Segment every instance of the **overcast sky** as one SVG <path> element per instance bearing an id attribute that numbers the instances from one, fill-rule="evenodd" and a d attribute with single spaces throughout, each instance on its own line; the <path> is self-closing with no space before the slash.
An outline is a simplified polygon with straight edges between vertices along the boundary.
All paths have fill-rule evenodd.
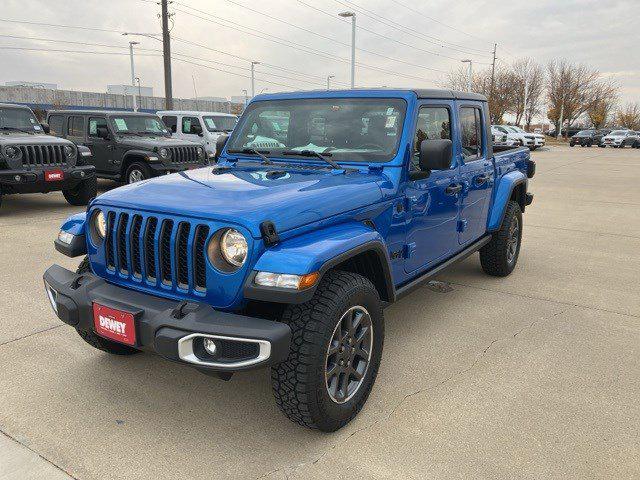
<path id="1" fill-rule="evenodd" d="M 357 55 L 356 85 L 364 86 L 438 87 L 446 72 L 459 67 L 461 58 L 474 58 L 476 68 L 489 68 L 493 42 L 498 43 L 498 60 L 507 63 L 518 57 L 532 57 L 544 63 L 555 57 L 585 63 L 615 77 L 621 88 L 622 102 L 640 101 L 640 6 L 637 0 L 540 0 L 536 1 L 368 0 L 186 0 L 172 3 L 174 25 L 172 33 L 174 97 L 194 98 L 194 79 L 199 97 L 241 95 L 244 88 L 250 91 L 249 60 L 261 61 L 256 68 L 256 92 L 322 88 L 328 75 L 335 75 L 334 85 L 348 85 L 351 24 L 336 14 L 349 9 L 358 12 Z M 61 88 L 105 92 L 107 84 L 130 83 L 128 38 L 116 32 L 161 32 L 158 4 L 143 0 L 2 0 L 1 20 L 37 22 L 113 30 L 107 32 L 0 21 L 0 83 L 13 80 L 55 83 Z M 138 38 L 137 74 L 159 97 L 163 95 L 162 58 L 158 56 L 161 43 L 148 38 Z M 15 38 L 10 36 L 99 44 L 95 46 Z M 12 50 L 5 47 L 64 50 L 68 52 Z M 73 53 L 67 51 L 107 52 L 119 54 Z M 270 15 L 262 15 L 242 6 Z M 199 43 L 200 47 L 185 42 Z"/>

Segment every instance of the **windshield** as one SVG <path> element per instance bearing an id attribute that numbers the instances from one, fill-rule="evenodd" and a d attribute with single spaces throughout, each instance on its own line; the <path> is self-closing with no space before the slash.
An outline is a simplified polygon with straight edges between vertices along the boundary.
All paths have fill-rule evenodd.
<path id="1" fill-rule="evenodd" d="M 625 136 L 627 133 L 627 131 L 623 130 L 615 130 L 617 131 L 613 131 L 608 135 L 615 136 Z"/>
<path id="2" fill-rule="evenodd" d="M 587 130 L 583 130 L 578 132 L 577 132 L 576 136 L 590 136 L 593 132 L 594 131 Z"/>
<path id="3" fill-rule="evenodd" d="M 111 117 L 111 122 L 113 127 L 117 133 L 124 134 L 130 133 L 135 134 L 143 134 L 166 135 L 168 134 L 168 130 L 160 118 L 152 115 L 146 116 L 137 115 L 139 116 L 123 116 Z"/>
<path id="4" fill-rule="evenodd" d="M 524 130 L 519 127 L 513 126 L 511 126 L 507 128 L 509 128 L 513 131 L 517 133 L 527 133 Z"/>
<path id="5" fill-rule="evenodd" d="M 237 117 L 219 116 L 205 116 L 203 117 L 207 130 L 211 132 L 229 132 L 233 130 L 237 122 Z"/>
<path id="6" fill-rule="evenodd" d="M 406 101 L 399 99 L 386 99 L 342 98 L 331 99 L 267 100 L 252 103 L 244 114 L 240 129 L 236 129 L 229 143 L 228 150 L 257 149 L 270 151 L 270 155 L 278 155 L 285 151 L 311 151 L 331 155 L 332 161 L 344 161 L 381 162 L 390 160 L 396 153 L 402 130 L 406 107 Z"/>
<path id="7" fill-rule="evenodd" d="M 4 130 L 13 129 L 28 132 L 41 132 L 42 130 L 40 125 L 33 113 L 29 110 L 24 108 L 0 108 L 0 129 Z"/>

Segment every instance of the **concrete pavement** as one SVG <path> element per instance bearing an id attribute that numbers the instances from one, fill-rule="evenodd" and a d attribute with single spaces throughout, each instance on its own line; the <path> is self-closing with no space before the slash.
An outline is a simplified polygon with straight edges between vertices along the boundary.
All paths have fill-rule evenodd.
<path id="1" fill-rule="evenodd" d="M 539 168 L 530 188 L 537 197 L 524 216 L 524 238 L 518 267 L 511 276 L 500 280 L 483 275 L 476 254 L 439 278 L 453 287 L 445 293 L 422 288 L 386 310 L 386 343 L 380 374 L 369 401 L 358 417 L 343 430 L 329 435 L 302 429 L 282 417 L 271 397 L 268 371 L 246 372 L 225 383 L 148 354 L 118 359 L 92 349 L 53 316 L 42 290 L 41 272 L 54 261 L 71 268 L 79 262 L 57 254 L 51 245 L 62 218 L 79 209 L 68 206 L 60 194 L 6 197 L 0 210 L 0 283 L 4 297 L 0 310 L 0 479 L 45 478 L 108 479 L 232 478 L 299 479 L 368 478 L 640 478 L 640 462 L 640 220 L 640 150 L 554 147 L 533 153 Z"/>

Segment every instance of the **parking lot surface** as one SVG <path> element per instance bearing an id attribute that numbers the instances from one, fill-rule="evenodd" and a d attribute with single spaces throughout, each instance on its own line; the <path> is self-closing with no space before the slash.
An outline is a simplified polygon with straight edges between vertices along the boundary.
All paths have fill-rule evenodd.
<path id="1" fill-rule="evenodd" d="M 437 279 L 446 284 L 422 288 L 386 310 L 385 350 L 378 380 L 364 409 L 354 421 L 337 433 L 327 434 L 306 430 L 286 420 L 272 401 L 268 370 L 241 373 L 227 383 L 148 354 L 119 359 L 92 349 L 53 315 L 42 288 L 42 272 L 53 262 L 73 269 L 80 262 L 55 253 L 52 242 L 64 217 L 81 209 L 68 206 L 60 194 L 5 197 L 0 212 L 0 366 L 0 478 L 95 479 L 234 478 L 367 478 L 640 478 L 640 150 L 552 147 L 532 153 L 539 171 L 529 185 L 536 198 L 525 214 L 523 244 L 516 272 L 506 278 L 491 278 L 483 274 L 476 254 Z"/>

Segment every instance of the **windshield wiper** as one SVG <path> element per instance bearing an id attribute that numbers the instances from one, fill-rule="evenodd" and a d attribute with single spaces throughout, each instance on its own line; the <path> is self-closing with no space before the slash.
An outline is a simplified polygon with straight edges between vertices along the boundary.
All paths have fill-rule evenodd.
<path id="1" fill-rule="evenodd" d="M 299 151 L 293 150 L 286 150 L 281 153 L 284 155 L 293 155 L 309 157 L 316 157 L 324 161 L 330 165 L 334 169 L 343 169 L 336 163 L 327 157 L 333 155 L 328 152 L 324 153 L 320 153 L 315 151 L 309 150 L 303 150 Z"/>
<path id="2" fill-rule="evenodd" d="M 270 152 L 265 150 L 261 151 L 251 148 L 242 148 L 244 149 L 232 150 L 228 150 L 228 153 L 236 154 L 238 153 L 251 154 L 259 156 L 262 160 L 262 164 L 271 165 L 273 164 L 272 160 L 267 157 Z"/>
<path id="3" fill-rule="evenodd" d="M 0 126 L 0 130 L 7 131 L 17 131 L 25 133 L 32 133 L 28 130 L 15 127 L 3 126 L 1 128 Z"/>

